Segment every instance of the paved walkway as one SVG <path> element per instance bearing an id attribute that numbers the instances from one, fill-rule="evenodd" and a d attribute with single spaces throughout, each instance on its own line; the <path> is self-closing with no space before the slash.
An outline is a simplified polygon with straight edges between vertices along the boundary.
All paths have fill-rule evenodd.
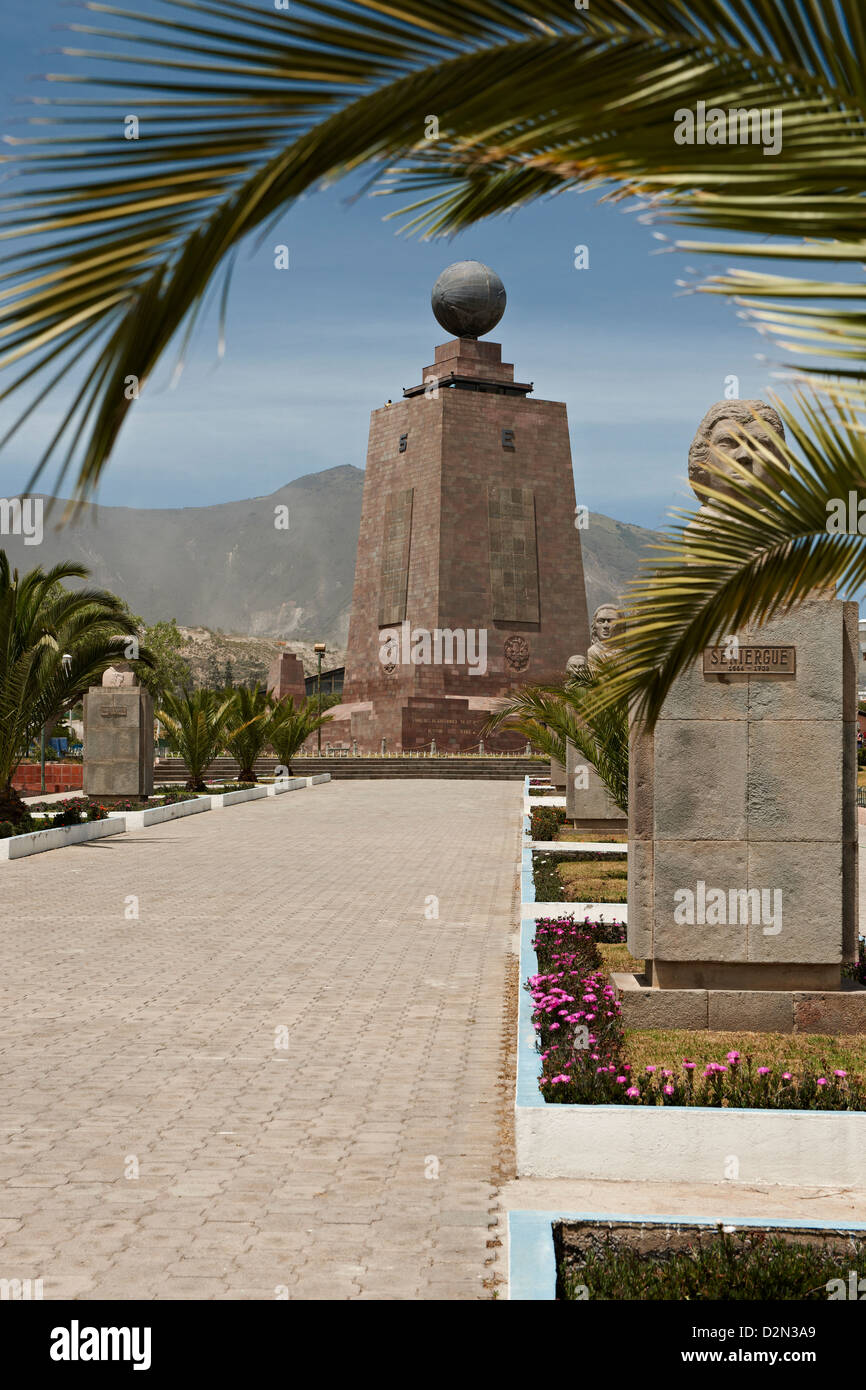
<path id="1" fill-rule="evenodd" d="M 3 865 L 0 886 L 5 907 L 0 962 L 0 1278 L 43 1278 L 45 1298 L 485 1298 L 504 1273 L 496 1228 L 499 1184 L 508 1178 L 511 1087 L 502 1074 L 519 837 L 519 782 L 345 780 Z"/>

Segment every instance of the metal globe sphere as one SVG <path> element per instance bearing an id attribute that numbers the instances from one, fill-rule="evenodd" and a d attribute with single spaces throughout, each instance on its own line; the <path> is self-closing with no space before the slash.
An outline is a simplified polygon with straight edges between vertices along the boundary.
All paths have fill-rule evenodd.
<path id="1" fill-rule="evenodd" d="M 470 260 L 453 263 L 440 274 L 433 287 L 431 299 L 433 312 L 439 324 L 455 337 L 477 338 L 493 329 L 502 317 L 506 304 L 506 293 L 502 282 L 495 272 L 479 261 Z"/>

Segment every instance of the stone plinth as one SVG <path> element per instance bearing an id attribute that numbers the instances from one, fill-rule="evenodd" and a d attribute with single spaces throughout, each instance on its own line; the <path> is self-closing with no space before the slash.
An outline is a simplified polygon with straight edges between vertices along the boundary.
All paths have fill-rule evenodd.
<path id="1" fill-rule="evenodd" d="M 598 830 L 625 831 L 627 827 L 627 817 L 610 795 L 595 769 L 578 752 L 570 741 L 567 748 L 566 787 L 566 818 L 587 829 Z"/>
<path id="2" fill-rule="evenodd" d="M 647 960 L 645 976 L 621 987 L 626 1014 L 634 1027 L 744 1027 L 777 1031 L 785 1018 L 796 1031 L 849 1031 L 866 1026 L 866 991 L 843 986 L 841 964 L 855 959 L 858 930 L 856 780 L 858 605 L 824 598 L 738 634 L 739 657 L 731 675 L 712 657 L 696 662 L 673 686 L 651 737 L 633 725 L 630 752 L 628 942 L 632 955 Z M 682 1022 L 698 1015 L 708 1022 Z"/>
<path id="3" fill-rule="evenodd" d="M 390 751 L 427 745 L 469 746 L 482 736 L 483 718 L 499 698 L 526 684 L 558 682 L 571 653 L 588 649 L 588 626 L 566 409 L 563 403 L 529 399 L 530 384 L 517 382 L 497 343 L 457 339 L 436 349 L 436 360 L 401 400 L 372 413 L 346 664 L 344 705 L 331 713 L 349 721 L 360 751 L 376 751 L 383 736 Z M 502 735 L 484 740 L 488 748 L 522 748 L 524 740 Z M 384 644 L 389 632 L 396 636 L 395 650 L 388 652 Z M 424 651 L 423 633 L 430 634 L 432 646 Z"/>
<path id="4" fill-rule="evenodd" d="M 278 700 L 290 695 L 294 698 L 296 706 L 304 701 L 306 697 L 305 675 L 302 662 L 296 654 L 285 652 L 274 658 L 269 668 L 267 680 L 267 688 Z"/>
<path id="5" fill-rule="evenodd" d="M 84 697 L 84 762 L 83 789 L 86 795 L 107 799 L 150 796 L 153 791 L 154 727 L 152 697 L 142 686 L 125 684 L 114 686 L 93 686 Z"/>

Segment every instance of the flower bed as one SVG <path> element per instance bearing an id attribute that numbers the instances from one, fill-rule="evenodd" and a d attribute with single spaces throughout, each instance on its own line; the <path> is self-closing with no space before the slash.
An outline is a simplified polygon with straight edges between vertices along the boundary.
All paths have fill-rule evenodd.
<path id="1" fill-rule="evenodd" d="M 28 807 L 28 813 L 21 821 L 15 822 L 6 821 L 0 822 L 0 839 L 32 834 L 45 830 L 76 826 L 105 819 L 108 813 L 102 804 L 92 800 L 86 801 L 81 798 L 72 798 L 56 803 L 37 803 Z"/>
<path id="2" fill-rule="evenodd" d="M 648 1063 L 639 1074 L 627 1059 L 627 1044 L 621 1020 L 621 1006 L 610 983 L 598 945 L 601 938 L 591 923 L 576 923 L 571 919 L 537 921 L 533 945 L 540 969 L 525 984 L 533 1000 L 532 1021 L 540 1046 L 542 1073 L 537 1083 L 548 1104 L 630 1105 L 822 1111 L 866 1110 L 866 1084 L 860 1075 L 849 1075 L 845 1068 L 827 1068 L 827 1075 L 806 1064 L 755 1065 L 753 1057 L 732 1049 L 723 1060 L 709 1062 L 702 1070 L 686 1057 L 677 1070 Z"/>
<path id="3" fill-rule="evenodd" d="M 76 824 L 24 832 L 0 838 L 0 861 L 7 861 L 58 848 L 62 848 L 122 833 L 125 827 L 122 819 L 103 818 Z"/>

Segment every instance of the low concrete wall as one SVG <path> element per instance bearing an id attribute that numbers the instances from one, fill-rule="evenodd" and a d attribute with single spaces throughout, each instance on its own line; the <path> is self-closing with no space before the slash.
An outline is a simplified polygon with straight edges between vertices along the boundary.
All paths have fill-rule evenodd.
<path id="1" fill-rule="evenodd" d="M 225 793 L 216 794 L 210 797 L 211 809 L 215 810 L 253 800 L 264 798 L 268 796 L 268 788 L 264 786 L 256 786 L 248 789 Z"/>
<path id="2" fill-rule="evenodd" d="M 78 825 L 54 828 L 0 839 L 0 861 L 5 861 L 123 833 L 126 825 L 122 819 L 111 818 Z"/>
<path id="3" fill-rule="evenodd" d="M 126 830 L 137 830 L 179 818 L 211 810 L 211 797 L 204 795 L 197 798 L 131 812 L 109 812 L 110 818 L 124 820 Z"/>
<path id="4" fill-rule="evenodd" d="M 308 778 L 294 777 L 296 778 L 282 779 L 278 780 L 268 785 L 266 790 L 269 797 L 273 797 L 291 791 L 304 788 L 308 785 Z"/>

